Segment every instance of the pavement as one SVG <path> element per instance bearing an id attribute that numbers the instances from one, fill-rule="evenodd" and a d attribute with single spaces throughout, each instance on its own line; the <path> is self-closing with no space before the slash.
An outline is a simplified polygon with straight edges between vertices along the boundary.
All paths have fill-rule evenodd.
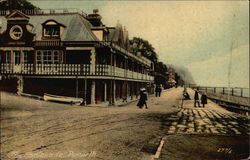
<path id="1" fill-rule="evenodd" d="M 164 120 L 164 125 L 166 129 L 166 136 L 161 140 L 165 142 L 161 150 L 161 156 L 157 159 L 194 159 L 192 160 L 201 159 L 241 159 L 248 158 L 249 154 L 249 128 L 250 126 L 248 118 L 228 111 L 209 100 L 205 108 L 199 107 L 194 107 L 194 100 L 184 100 L 182 106 L 179 105 L 180 109 L 176 114 L 173 114 Z M 188 91 L 191 97 L 194 98 L 194 91 L 190 89 Z"/>

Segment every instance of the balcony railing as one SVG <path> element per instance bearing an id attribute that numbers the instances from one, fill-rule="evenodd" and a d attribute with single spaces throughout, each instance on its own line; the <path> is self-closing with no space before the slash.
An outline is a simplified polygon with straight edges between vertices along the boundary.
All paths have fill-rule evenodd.
<path id="1" fill-rule="evenodd" d="M 24 9 L 20 9 L 19 11 L 27 15 L 47 15 L 62 14 L 77 13 L 85 17 L 88 15 L 81 10 L 76 8 L 63 8 L 61 9 L 30 9 L 32 10 Z M 0 12 L 0 16 L 4 16 L 10 14 L 11 12 L 10 10 L 6 9 L 1 9 Z"/>
<path id="2" fill-rule="evenodd" d="M 133 79 L 142 80 L 153 81 L 154 79 L 153 77 L 147 74 L 144 74 L 116 67 L 109 65 L 105 65 L 99 64 L 95 65 L 85 64 L 35 64 L 37 65 L 31 64 L 0 64 L 0 74 L 11 75 L 15 74 L 20 75 L 46 75 L 73 76 L 110 76 L 122 78 Z"/>
<path id="3" fill-rule="evenodd" d="M 63 43 L 59 40 L 44 40 L 42 41 L 35 41 L 35 46 L 49 46 L 53 47 L 58 46 L 63 46 Z"/>

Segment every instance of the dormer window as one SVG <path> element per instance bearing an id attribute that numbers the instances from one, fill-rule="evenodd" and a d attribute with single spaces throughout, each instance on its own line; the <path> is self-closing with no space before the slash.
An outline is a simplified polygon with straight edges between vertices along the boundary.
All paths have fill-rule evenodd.
<path id="1" fill-rule="evenodd" d="M 62 33 L 64 28 L 65 28 L 65 26 L 59 23 L 54 20 L 49 20 L 47 21 L 42 24 L 43 26 L 43 37 L 46 38 L 60 38 L 61 34 Z"/>
<path id="2" fill-rule="evenodd" d="M 60 35 L 60 27 L 57 25 L 48 25 L 44 27 L 44 36 L 59 37 Z"/>

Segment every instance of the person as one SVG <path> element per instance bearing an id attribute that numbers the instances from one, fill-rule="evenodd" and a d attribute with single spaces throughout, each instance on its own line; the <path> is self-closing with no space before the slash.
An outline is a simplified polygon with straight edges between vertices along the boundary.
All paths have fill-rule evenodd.
<path id="1" fill-rule="evenodd" d="M 184 88 L 183 93 L 183 100 L 191 100 L 191 99 L 188 93 L 186 88 Z"/>
<path id="2" fill-rule="evenodd" d="M 158 84 L 155 88 L 155 96 L 158 97 L 159 93 L 159 88 Z"/>
<path id="3" fill-rule="evenodd" d="M 200 107 L 199 98 L 198 90 L 196 88 L 194 96 L 194 107 L 196 107 L 196 103 L 198 103 L 198 107 Z"/>
<path id="4" fill-rule="evenodd" d="M 162 86 L 160 85 L 159 84 L 158 93 L 159 98 L 161 95 L 162 90 Z"/>
<path id="5" fill-rule="evenodd" d="M 160 97 L 161 95 L 162 89 L 161 85 L 157 85 L 155 89 L 155 95 L 156 97 Z"/>
<path id="6" fill-rule="evenodd" d="M 137 104 L 138 107 L 142 109 L 145 104 L 146 109 L 148 109 L 147 104 L 147 102 L 146 102 L 148 98 L 147 97 L 147 93 L 145 88 L 141 88 L 140 91 L 140 96 L 139 100 Z"/>
<path id="7" fill-rule="evenodd" d="M 187 91 L 185 92 L 183 92 L 183 99 L 186 100 L 191 100 L 191 99 Z"/>
<path id="8" fill-rule="evenodd" d="M 203 92 L 201 98 L 201 102 L 204 109 L 205 105 L 206 103 L 207 105 L 207 96 L 205 92 Z"/>

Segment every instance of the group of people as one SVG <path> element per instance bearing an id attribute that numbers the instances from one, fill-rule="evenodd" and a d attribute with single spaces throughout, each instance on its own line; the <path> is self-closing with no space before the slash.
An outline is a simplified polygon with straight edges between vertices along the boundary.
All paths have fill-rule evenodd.
<path id="1" fill-rule="evenodd" d="M 195 90 L 194 99 L 194 106 L 195 108 L 197 103 L 198 103 L 198 107 L 202 107 L 200 105 L 199 96 L 198 89 Z M 201 102 L 203 109 L 205 106 L 206 103 L 207 105 L 207 97 L 205 92 L 202 92 L 201 98 Z"/>
<path id="2" fill-rule="evenodd" d="M 199 101 L 199 94 L 198 89 L 195 89 L 194 100 L 194 107 L 196 107 L 198 103 L 198 107 L 202 107 L 200 106 L 200 101 L 201 99 L 201 103 L 203 108 L 205 107 L 205 104 L 207 104 L 207 97 L 205 92 L 203 91 L 200 99 Z M 183 95 L 183 100 L 191 100 L 191 99 L 186 89 L 187 88 L 184 88 Z"/>
<path id="3" fill-rule="evenodd" d="M 155 95 L 156 97 L 160 97 L 161 95 L 162 89 L 161 85 L 157 85 L 155 88 Z"/>
<path id="4" fill-rule="evenodd" d="M 142 109 L 145 104 L 145 108 L 148 109 L 147 102 L 148 98 L 148 94 L 145 88 L 141 88 L 140 91 L 140 98 L 137 104 L 138 107 Z M 200 106 L 199 94 L 198 89 L 195 89 L 194 100 L 194 106 L 195 108 L 198 103 L 198 107 L 202 107 Z M 203 108 L 205 107 L 205 104 L 207 104 L 207 97 L 205 92 L 202 92 L 201 98 L 200 99 L 201 99 L 201 103 Z M 156 97 L 160 97 L 162 89 L 161 86 L 156 86 L 155 91 L 155 93 Z M 183 100 L 189 100 L 191 99 L 186 89 L 187 88 L 184 88 L 183 95 Z"/>

